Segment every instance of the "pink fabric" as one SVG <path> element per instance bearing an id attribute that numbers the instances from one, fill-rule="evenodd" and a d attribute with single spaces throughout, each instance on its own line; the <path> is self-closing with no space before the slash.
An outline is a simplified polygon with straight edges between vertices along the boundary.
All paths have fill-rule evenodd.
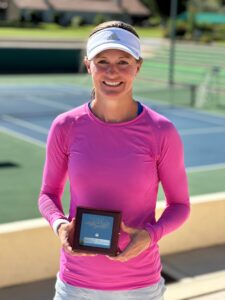
<path id="1" fill-rule="evenodd" d="M 149 286 L 160 280 L 161 265 L 157 242 L 165 235 L 179 227 L 188 217 L 190 209 L 188 187 L 183 158 L 183 148 L 181 140 L 173 124 L 164 117 L 145 106 L 141 114 L 131 121 L 120 123 L 106 123 L 96 118 L 86 104 L 62 114 L 55 119 L 51 127 L 48 138 L 46 160 L 44 169 L 43 180 L 39 201 L 39 210 L 52 226 L 55 220 L 60 218 L 67 219 L 63 211 L 61 203 L 61 197 L 67 176 L 69 177 L 71 193 L 69 220 L 76 215 L 76 205 L 104 209 L 122 210 L 123 220 L 128 226 L 147 229 L 152 237 L 152 242 L 149 248 L 137 257 L 125 263 L 115 262 L 102 255 L 91 257 L 72 257 L 62 250 L 60 265 L 60 276 L 62 280 L 72 285 L 80 287 L 105 290 L 113 290 L 132 289 Z M 166 208 L 158 221 L 155 220 L 155 215 L 158 187 L 160 180 L 163 186 L 166 197 Z M 119 244 L 123 250 L 129 242 L 129 235 L 121 233 Z"/>

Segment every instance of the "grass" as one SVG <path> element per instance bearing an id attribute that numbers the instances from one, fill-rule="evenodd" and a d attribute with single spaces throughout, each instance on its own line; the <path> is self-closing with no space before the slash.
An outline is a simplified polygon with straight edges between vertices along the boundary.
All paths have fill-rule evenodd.
<path id="1" fill-rule="evenodd" d="M 50 40 L 57 39 L 83 39 L 87 37 L 91 29 L 91 26 L 87 26 L 75 28 L 69 27 L 62 27 L 55 24 L 41 24 L 40 26 L 34 27 L 23 28 L 21 27 L 17 28 L 13 27 L 4 27 L 0 28 L 0 37 L 3 38 L 24 38 L 39 39 L 41 38 Z"/>
<path id="2" fill-rule="evenodd" d="M 86 40 L 91 31 L 94 26 L 88 25 L 77 27 L 63 27 L 56 24 L 47 24 L 43 23 L 36 27 L 26 28 L 4 27 L 0 28 L 0 38 L 21 38 L 42 39 L 46 39 L 50 40 L 57 39 L 79 39 Z M 138 33 L 142 37 L 163 37 L 163 29 L 159 27 L 160 28 L 149 28 L 135 27 Z"/>

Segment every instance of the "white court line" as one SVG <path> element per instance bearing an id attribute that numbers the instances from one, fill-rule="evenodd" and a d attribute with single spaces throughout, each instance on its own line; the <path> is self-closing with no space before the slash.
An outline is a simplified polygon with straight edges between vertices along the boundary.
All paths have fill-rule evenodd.
<path id="1" fill-rule="evenodd" d="M 201 166 L 187 167 L 186 170 L 188 173 L 193 173 L 207 171 L 212 171 L 216 170 L 225 169 L 225 163 L 221 163 L 219 164 L 213 164 Z"/>
<path id="2" fill-rule="evenodd" d="M 58 108 L 66 111 L 74 108 L 74 106 L 67 105 L 62 103 L 57 103 L 53 101 L 45 99 L 46 98 L 41 98 L 37 96 L 30 96 L 23 99 L 26 100 L 26 101 L 35 103 L 44 105 L 49 107 Z"/>
<path id="3" fill-rule="evenodd" d="M 183 136 L 192 135 L 205 134 L 218 133 L 225 132 L 225 127 L 221 127 L 223 126 L 219 127 L 214 127 L 204 128 L 188 129 L 179 130 L 179 133 Z"/>
<path id="4" fill-rule="evenodd" d="M 18 125 L 27 129 L 30 129 L 36 132 L 44 134 L 48 134 L 48 132 L 49 130 L 43 127 L 36 125 L 35 126 L 32 122 L 28 122 L 11 116 L 7 115 L 3 115 L 2 118 L 4 120 L 10 123 Z"/>
<path id="5" fill-rule="evenodd" d="M 27 142 L 40 147 L 43 148 L 45 148 L 45 143 L 38 140 L 39 139 L 32 138 L 24 134 L 19 133 L 16 131 L 6 128 L 5 127 L 0 125 L 0 131 L 16 138 Z"/>
<path id="6" fill-rule="evenodd" d="M 81 95 L 82 93 L 80 92 L 87 92 L 87 93 L 90 97 L 91 89 L 90 87 L 89 87 L 74 86 L 74 85 L 72 86 L 68 84 L 62 84 L 61 86 L 57 86 L 57 90 L 58 89 L 61 91 L 65 92 L 69 94 L 77 95 Z M 69 89 L 71 90 L 68 90 Z"/>

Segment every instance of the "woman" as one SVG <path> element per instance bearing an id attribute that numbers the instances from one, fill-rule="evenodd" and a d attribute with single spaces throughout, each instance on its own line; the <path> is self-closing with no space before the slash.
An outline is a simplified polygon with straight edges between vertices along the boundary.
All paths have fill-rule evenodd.
<path id="1" fill-rule="evenodd" d="M 47 152 L 39 203 L 40 211 L 58 235 L 62 244 L 60 268 L 56 285 L 55 300 L 74 299 L 107 300 L 111 299 L 124 300 L 162 300 L 165 288 L 161 273 L 161 265 L 157 243 L 162 237 L 179 227 L 189 216 L 189 200 L 187 180 L 185 172 L 182 143 L 176 129 L 170 121 L 134 99 L 132 94 L 133 82 L 141 67 L 142 62 L 139 38 L 133 27 L 123 22 L 113 21 L 100 24 L 90 35 L 87 45 L 87 55 L 84 60 L 88 72 L 92 77 L 94 87 L 93 98 L 90 102 L 60 115 L 54 120 L 49 133 L 47 145 Z M 71 243 L 77 206 L 82 206 L 108 210 L 122 211 L 122 220 L 119 244 L 121 251 L 116 257 L 83 253 L 73 251 Z M 165 193 L 167 206 L 159 220 L 154 219 L 159 181 L 161 182 Z M 61 197 L 68 173 L 71 195 L 69 217 L 65 217 L 61 203 Z"/>

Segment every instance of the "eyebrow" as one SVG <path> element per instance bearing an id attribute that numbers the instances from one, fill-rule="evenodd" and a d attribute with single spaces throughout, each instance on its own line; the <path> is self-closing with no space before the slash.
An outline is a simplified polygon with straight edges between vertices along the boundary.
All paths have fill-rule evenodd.
<path id="1" fill-rule="evenodd" d="M 130 57 L 129 53 L 128 55 L 126 55 L 118 57 L 118 59 L 125 59 L 123 58 L 129 59 Z M 99 54 L 95 56 L 97 57 L 95 58 L 100 58 L 107 59 L 109 58 L 105 56 L 101 56 L 101 54 Z"/>

